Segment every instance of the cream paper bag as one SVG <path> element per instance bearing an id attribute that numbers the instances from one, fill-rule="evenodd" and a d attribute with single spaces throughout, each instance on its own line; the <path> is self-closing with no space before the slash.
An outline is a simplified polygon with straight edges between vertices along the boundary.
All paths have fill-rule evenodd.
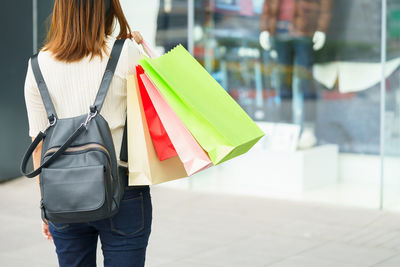
<path id="1" fill-rule="evenodd" d="M 136 79 L 135 75 L 129 75 L 128 79 L 127 94 L 127 127 L 128 149 L 129 181 L 129 185 L 153 185 L 188 176 L 183 165 L 178 156 L 162 161 L 159 160 L 153 145 L 146 121 L 146 120 Z"/>

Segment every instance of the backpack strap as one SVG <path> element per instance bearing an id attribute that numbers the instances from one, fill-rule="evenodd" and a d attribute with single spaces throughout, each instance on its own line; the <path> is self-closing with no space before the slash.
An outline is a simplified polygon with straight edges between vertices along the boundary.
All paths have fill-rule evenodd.
<path id="1" fill-rule="evenodd" d="M 121 145 L 120 154 L 120 160 L 124 162 L 128 162 L 128 154 L 127 137 L 127 120 L 126 118 L 124 128 L 122 141 Z"/>
<path id="2" fill-rule="evenodd" d="M 106 69 L 101 82 L 100 87 L 96 96 L 94 103 L 90 108 L 91 113 L 100 112 L 106 96 L 110 85 L 113 78 L 114 74 L 125 40 L 123 39 L 118 39 L 120 40 L 116 40 L 112 49 L 110 56 L 110 58 L 107 64 Z"/>
<path id="3" fill-rule="evenodd" d="M 38 61 L 38 54 L 35 54 L 35 55 L 31 57 L 31 65 L 37 84 L 45 109 L 49 120 L 51 125 L 57 119 L 57 115 L 47 87 L 40 69 Z"/>
<path id="4" fill-rule="evenodd" d="M 45 161 L 41 163 L 37 169 L 30 172 L 26 172 L 26 169 L 28 162 L 34 151 L 41 141 L 46 137 L 46 133 L 40 132 L 33 142 L 31 144 L 24 155 L 20 168 L 22 174 L 28 178 L 32 178 L 36 176 L 41 173 L 42 169 L 47 167 L 67 149 L 76 139 L 76 138 L 86 130 L 86 126 L 82 123 L 79 128 L 76 130 L 74 132 L 56 152 L 49 158 Z"/>
<path id="5" fill-rule="evenodd" d="M 27 163 L 33 152 L 39 144 L 46 136 L 46 131 L 40 132 L 33 142 L 31 144 L 24 155 L 20 168 L 23 175 L 31 179 L 41 173 L 42 169 L 49 165 L 68 148 L 77 137 L 86 130 L 86 124 L 88 121 L 81 125 L 52 156 L 40 164 L 38 168 L 28 173 L 26 171 Z M 113 76 L 124 42 L 124 40 L 117 40 L 115 43 L 102 80 L 98 94 L 97 94 L 94 106 L 91 106 L 91 112 L 94 107 L 93 113 L 100 112 L 103 103 Z M 51 126 L 56 122 L 56 113 L 47 88 L 40 70 L 37 59 L 37 54 L 31 58 L 32 67 L 40 92 Z M 126 151 L 126 142 L 123 142 L 121 152 Z M 126 133 L 124 133 L 124 138 L 122 139 L 126 140 Z"/>

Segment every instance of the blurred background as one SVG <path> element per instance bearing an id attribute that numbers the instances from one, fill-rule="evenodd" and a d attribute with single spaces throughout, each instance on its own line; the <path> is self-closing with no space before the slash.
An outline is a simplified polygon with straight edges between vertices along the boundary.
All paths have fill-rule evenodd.
<path id="1" fill-rule="evenodd" d="M 283 216 L 282 220 L 304 239 L 316 229 L 314 220 L 302 228 L 292 222 L 305 221 L 315 208 L 323 213 L 318 218 L 334 216 L 335 220 L 319 222 L 324 231 L 332 233 L 332 227 L 360 219 L 360 223 L 341 233 L 346 236 L 354 230 L 365 231 L 364 242 L 354 244 L 340 240 L 342 245 L 325 249 L 344 257 L 352 244 L 356 252 L 350 254 L 348 261 L 338 264 L 334 258 L 324 261 L 292 260 L 282 266 L 399 266 L 399 259 L 392 265 L 374 265 L 393 257 L 378 249 L 389 240 L 399 240 L 387 250 L 398 253 L 400 232 L 386 232 L 374 237 L 380 227 L 366 228 L 382 216 L 396 222 L 400 206 L 400 0 L 138 0 L 120 0 L 132 30 L 139 30 L 144 37 L 160 54 L 169 50 L 181 42 L 259 125 L 267 135 L 247 154 L 193 176 L 154 187 L 155 201 L 183 217 L 192 216 L 178 211 L 183 200 L 188 200 L 187 205 L 198 199 L 204 204 L 186 207 L 188 212 L 192 209 L 204 209 L 204 216 L 218 216 L 208 198 L 217 201 L 216 207 L 229 210 L 232 216 L 242 216 L 244 211 L 231 208 L 243 201 L 254 207 L 259 203 L 289 211 L 299 216 L 294 218 L 265 210 L 264 217 Z M 1 77 L 0 106 L 0 191 L 26 193 L 33 182 L 19 179 L 19 166 L 22 155 L 29 143 L 28 126 L 23 93 L 23 88 L 28 58 L 42 46 L 53 4 L 52 0 L 2 1 L 0 23 L 4 25 L 0 53 L 0 73 Z M 193 260 L 177 264 L 164 265 L 164 261 L 152 262 L 153 266 L 270 266 L 262 249 L 259 256 L 250 253 L 248 258 L 265 260 L 221 262 L 215 265 Z M 3 193 L 4 203 L 13 203 L 13 193 Z M 163 197 L 172 196 L 176 203 L 163 204 Z M 361 261 L 375 253 L 381 255 L 374 261 Z M 155 233 L 152 238 L 162 248 L 162 239 Z M 369 248 L 367 240 L 382 240 Z M 182 233 L 177 229 L 186 241 L 191 231 Z M 156 249 L 150 247 L 151 255 L 157 257 Z M 161 218 L 155 227 L 164 228 Z M 250 226 L 251 217 L 241 225 Z M 263 224 L 252 234 L 259 235 Z M 38 221 L 39 211 L 31 213 Z M 277 235 L 288 234 L 287 227 Z M 259 208 L 253 208 L 254 216 L 260 212 Z M 233 249 L 226 254 L 238 256 Z M 377 220 L 381 223 L 387 227 L 387 220 Z M 295 257 L 297 251 L 284 257 Z M 222 240 L 229 241 L 226 236 L 218 236 Z M 354 257 L 359 257 L 360 261 L 350 261 Z M 366 246 L 365 250 L 359 251 L 360 246 Z M 4 238 L 5 233 L 0 232 L 0 238 Z M 269 236 L 264 241 L 275 240 Z M 290 246 L 293 240 L 282 247 Z M 338 215 L 342 221 L 336 221 Z"/>

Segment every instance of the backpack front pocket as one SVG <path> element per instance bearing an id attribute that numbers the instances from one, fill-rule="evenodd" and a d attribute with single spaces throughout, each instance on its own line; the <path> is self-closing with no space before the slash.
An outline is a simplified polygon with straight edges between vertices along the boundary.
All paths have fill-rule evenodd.
<path id="1" fill-rule="evenodd" d="M 46 168 L 42 170 L 40 182 L 41 181 L 43 204 L 47 212 L 54 213 L 83 212 L 96 210 L 100 208 L 104 205 L 106 196 L 105 188 L 106 168 L 102 165 L 94 166 L 80 167 L 65 169 Z"/>

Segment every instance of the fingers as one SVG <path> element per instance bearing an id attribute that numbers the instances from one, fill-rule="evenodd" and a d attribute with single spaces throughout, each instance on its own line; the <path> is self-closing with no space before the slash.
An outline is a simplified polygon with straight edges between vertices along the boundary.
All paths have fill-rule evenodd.
<path id="1" fill-rule="evenodd" d="M 261 47 L 265 50 L 271 50 L 272 47 L 271 42 L 270 35 L 268 31 L 264 31 L 260 33 L 259 40 Z"/>
<path id="2" fill-rule="evenodd" d="M 135 39 L 133 40 L 137 41 L 135 42 L 140 45 L 141 43 L 142 45 L 143 39 L 143 38 L 141 34 L 139 33 L 141 32 L 135 31 L 133 33 L 132 31 L 131 37 Z"/>
<path id="3" fill-rule="evenodd" d="M 49 226 L 46 224 L 42 222 L 42 234 L 44 237 L 45 238 L 50 241 L 53 241 L 53 238 L 49 230 Z"/>

